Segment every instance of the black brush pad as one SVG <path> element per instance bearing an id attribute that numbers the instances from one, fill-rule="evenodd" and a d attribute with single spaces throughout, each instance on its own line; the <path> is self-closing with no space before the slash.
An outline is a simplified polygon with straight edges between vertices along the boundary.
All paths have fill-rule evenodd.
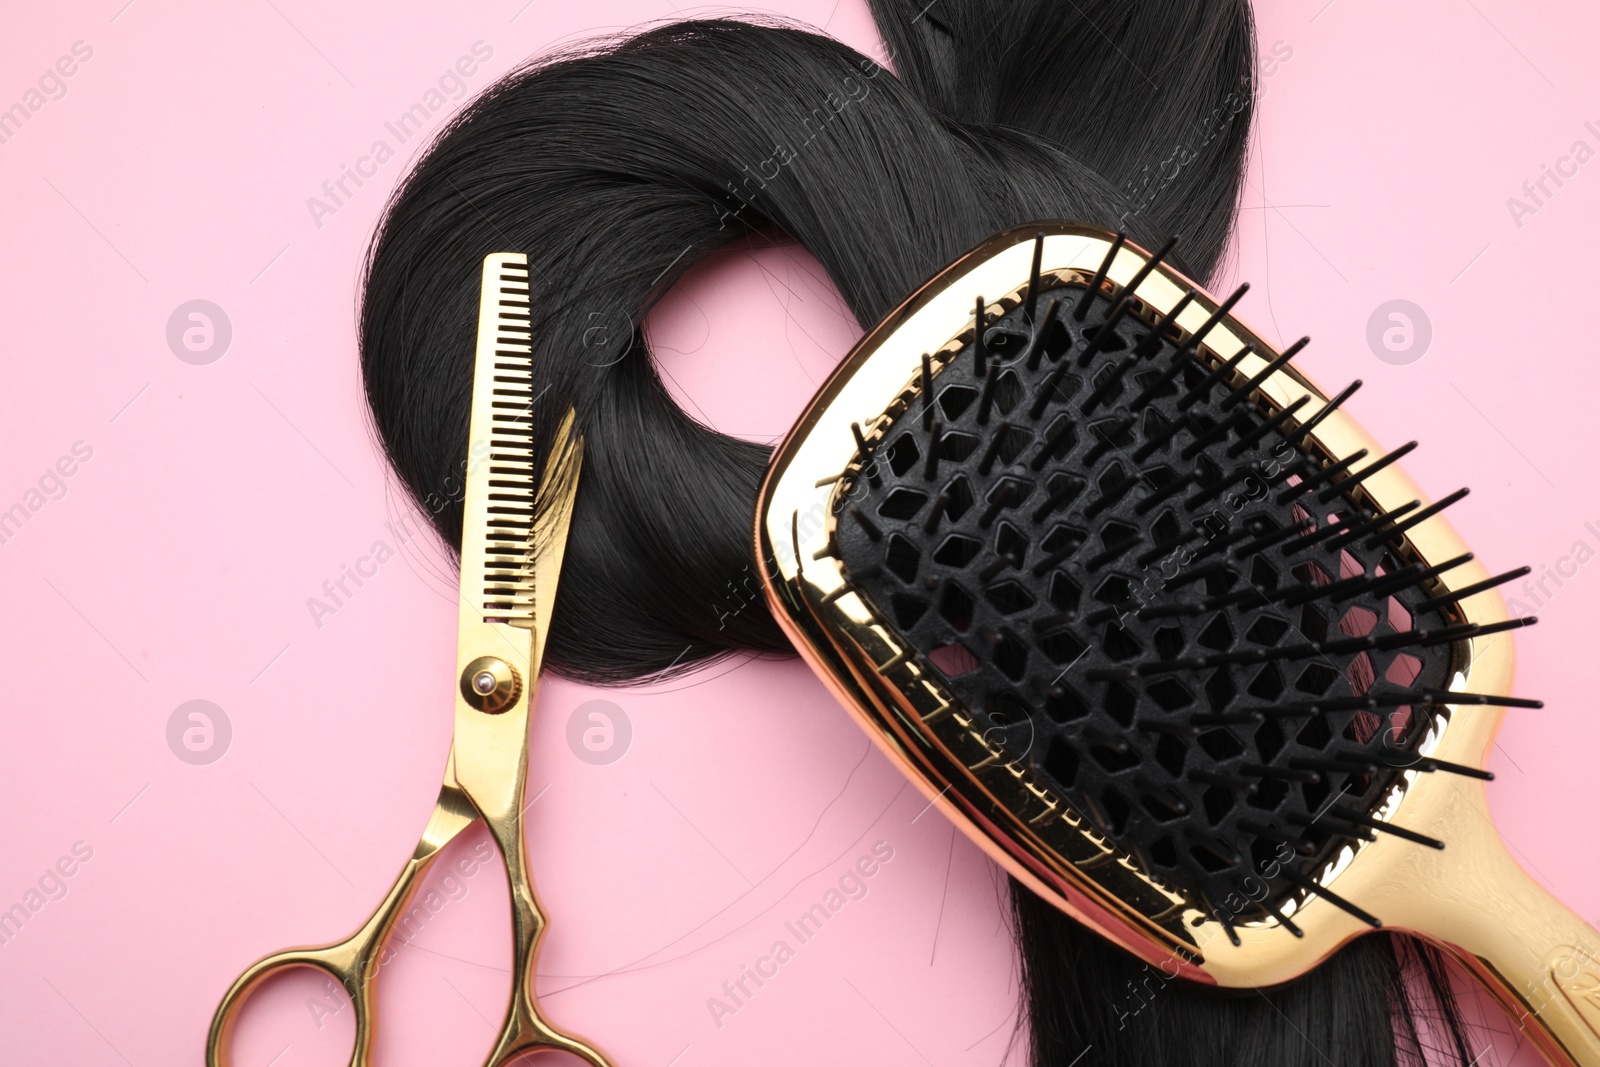
<path id="1" fill-rule="evenodd" d="M 1172 336 L 1153 338 L 1150 322 L 1124 314 L 1085 367 L 1078 362 L 1114 302 L 1097 291 L 1082 322 L 1072 312 L 1086 290 L 1062 285 L 1041 297 L 1036 316 L 1049 323 L 1035 367 L 1029 369 L 1030 328 L 1020 305 L 987 325 L 981 354 L 970 344 L 933 377 L 931 413 L 920 397 L 866 450 L 861 471 L 839 484 L 836 550 L 848 578 L 944 675 L 958 701 L 988 721 L 1011 760 L 1021 757 L 1159 882 L 1186 893 L 1229 926 L 1274 912 L 1345 845 L 1371 836 L 1359 822 L 1384 801 L 1426 733 L 1434 709 L 1404 701 L 1406 691 L 1448 688 L 1453 645 L 1404 643 L 1450 624 L 1437 610 L 1416 611 L 1429 594 L 1409 583 L 1399 536 L 1341 536 L 1374 516 L 1351 502 L 1349 486 L 1324 503 L 1317 495 L 1340 478 L 1315 479 L 1332 461 L 1291 441 L 1296 423 L 1289 419 L 1228 455 L 1276 412 L 1247 395 L 1224 407 L 1240 379 L 1204 351 L 1135 408 L 1180 353 Z M 1283 502 L 1304 477 L 1318 487 Z M 1167 440 L 1135 461 L 1142 446 Z"/>

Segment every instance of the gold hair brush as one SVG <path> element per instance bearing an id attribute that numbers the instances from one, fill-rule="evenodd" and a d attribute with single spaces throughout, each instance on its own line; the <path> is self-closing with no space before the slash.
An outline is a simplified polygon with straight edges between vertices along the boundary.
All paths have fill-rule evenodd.
<path id="1" fill-rule="evenodd" d="M 1340 406 L 1356 384 L 1331 400 L 1289 364 L 1303 341 L 1280 353 L 1231 314 L 1240 294 L 1217 301 L 1152 254 L 1094 226 L 1052 222 L 1003 232 L 948 267 L 869 333 L 825 384 L 774 457 L 757 510 L 756 543 L 774 613 L 798 649 L 873 738 L 970 838 L 1038 894 L 1137 955 L 1197 981 L 1231 988 L 1281 984 L 1309 971 L 1347 940 L 1381 923 L 1440 944 L 1484 983 L 1557 1062 L 1600 1067 L 1600 935 L 1536 885 L 1506 853 L 1488 816 L 1481 766 L 1505 707 L 1539 705 L 1511 697 L 1512 630 L 1535 620 L 1509 619 L 1494 587 L 1522 571 L 1490 578 L 1440 514 L 1466 490 L 1429 504 L 1398 466 L 1414 443 L 1385 454 Z"/>

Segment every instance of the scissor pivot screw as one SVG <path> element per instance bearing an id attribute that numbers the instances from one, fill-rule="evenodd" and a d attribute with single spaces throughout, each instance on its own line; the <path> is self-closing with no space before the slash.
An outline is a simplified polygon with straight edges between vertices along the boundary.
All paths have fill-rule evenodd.
<path id="1" fill-rule="evenodd" d="M 521 678 L 516 669 L 502 659 L 487 656 L 475 659 L 466 666 L 461 678 L 461 691 L 468 704 L 478 710 L 491 714 L 503 711 L 515 704 L 521 690 Z"/>

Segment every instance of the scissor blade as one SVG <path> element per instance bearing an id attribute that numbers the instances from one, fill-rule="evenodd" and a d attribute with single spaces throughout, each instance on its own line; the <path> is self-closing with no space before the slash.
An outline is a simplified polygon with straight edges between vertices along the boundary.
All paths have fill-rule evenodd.
<path id="1" fill-rule="evenodd" d="M 574 413 L 569 409 L 560 426 L 539 488 L 533 534 L 534 563 L 532 628 L 534 637 L 530 668 L 536 678 L 541 668 L 552 620 L 554 604 L 575 502 L 583 450 L 583 440 L 574 433 Z"/>
<path id="2" fill-rule="evenodd" d="M 516 809 L 523 789 L 527 721 L 536 690 L 581 464 L 581 446 L 570 409 L 557 427 L 543 472 L 535 467 L 529 288 L 525 256 L 498 252 L 484 259 L 464 499 L 458 627 L 455 766 L 461 790 L 490 822 Z"/>
<path id="3" fill-rule="evenodd" d="M 452 746 L 436 804 L 413 855 L 415 860 L 426 860 L 446 846 L 479 817 L 478 812 L 462 791 L 456 777 L 455 754 Z"/>
<path id="4" fill-rule="evenodd" d="M 524 673 L 531 650 L 527 632 L 534 620 L 534 519 L 538 483 L 533 454 L 530 304 L 526 256 L 500 252 L 484 258 L 468 449 L 466 458 L 458 627 L 458 673 L 479 656 L 499 656 Z"/>

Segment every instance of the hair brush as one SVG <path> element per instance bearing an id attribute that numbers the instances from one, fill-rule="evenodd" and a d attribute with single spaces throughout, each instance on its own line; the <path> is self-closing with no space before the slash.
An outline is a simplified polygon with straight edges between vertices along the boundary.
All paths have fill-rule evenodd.
<path id="1" fill-rule="evenodd" d="M 773 458 L 757 507 L 756 546 L 774 613 L 796 647 L 880 746 L 969 837 L 1036 893 L 1138 956 L 1199 982 L 1238 989 L 1284 983 L 1308 972 L 1347 940 L 1381 924 L 1435 941 L 1478 977 L 1556 1061 L 1600 1067 L 1600 938 L 1520 870 L 1488 819 L 1482 762 L 1505 708 L 1539 706 L 1511 696 L 1511 631 L 1535 620 L 1509 619 L 1494 587 L 1524 571 L 1489 577 L 1440 514 L 1467 490 L 1428 503 L 1399 466 L 1415 443 L 1384 453 L 1340 406 L 1359 382 L 1330 399 L 1290 364 L 1304 340 L 1279 353 L 1231 313 L 1243 290 L 1220 302 L 1162 261 L 1174 242 L 1153 254 L 1099 228 L 1054 221 L 1006 231 L 954 262 L 872 330 L 826 382 Z"/>

